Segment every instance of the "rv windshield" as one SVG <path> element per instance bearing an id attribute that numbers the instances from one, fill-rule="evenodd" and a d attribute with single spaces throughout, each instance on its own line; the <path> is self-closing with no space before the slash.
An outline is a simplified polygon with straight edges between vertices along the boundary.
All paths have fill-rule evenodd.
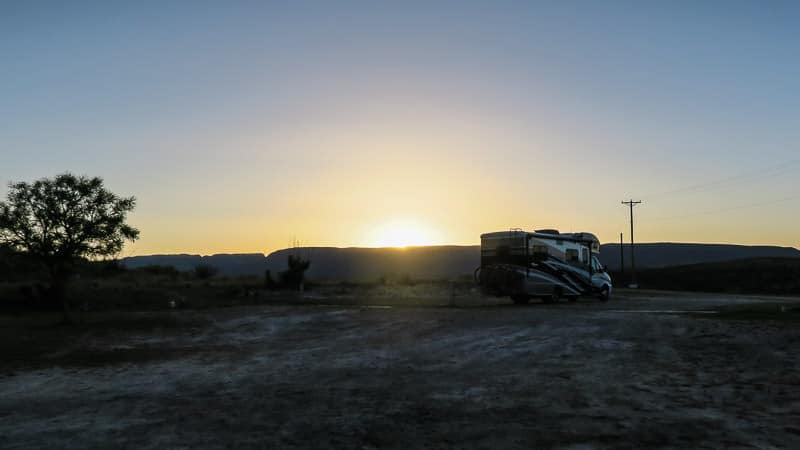
<path id="1" fill-rule="evenodd" d="M 599 261 L 597 257 L 592 257 L 592 267 L 593 271 L 601 271 L 604 269 L 603 268 Z"/>

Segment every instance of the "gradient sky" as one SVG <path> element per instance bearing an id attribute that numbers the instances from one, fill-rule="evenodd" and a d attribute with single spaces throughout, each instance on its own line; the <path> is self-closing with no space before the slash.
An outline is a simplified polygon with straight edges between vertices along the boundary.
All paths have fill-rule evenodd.
<path id="1" fill-rule="evenodd" d="M 0 182 L 29 180 L 64 172 L 102 176 L 114 192 L 139 198 L 130 221 L 142 231 L 141 240 L 126 247 L 123 256 L 156 253 L 268 252 L 288 245 L 294 237 L 306 245 L 346 246 L 415 243 L 475 244 L 481 233 L 512 227 L 594 231 L 606 243 L 628 235 L 627 209 L 619 201 L 632 197 L 646 202 L 637 208 L 636 240 L 800 245 L 800 2 L 561 2 L 371 2 L 16 2 L 0 2 Z"/>

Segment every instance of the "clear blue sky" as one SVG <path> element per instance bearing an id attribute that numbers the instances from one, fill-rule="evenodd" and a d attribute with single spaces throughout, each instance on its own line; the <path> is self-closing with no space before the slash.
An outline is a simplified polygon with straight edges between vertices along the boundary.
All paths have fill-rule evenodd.
<path id="1" fill-rule="evenodd" d="M 800 146 L 800 3 L 794 2 L 310 2 L 97 2 L 0 2 L 0 181 L 29 180 L 65 171 L 102 176 L 115 191 L 140 199 L 132 221 L 141 228 L 143 238 L 126 253 L 266 251 L 285 246 L 294 236 L 311 245 L 379 245 L 383 243 L 475 243 L 482 232 L 511 227 L 553 227 L 595 231 L 607 242 L 628 231 L 622 198 L 642 197 L 640 240 L 760 243 L 798 246 Z M 747 176 L 695 190 L 653 195 L 743 174 Z"/>

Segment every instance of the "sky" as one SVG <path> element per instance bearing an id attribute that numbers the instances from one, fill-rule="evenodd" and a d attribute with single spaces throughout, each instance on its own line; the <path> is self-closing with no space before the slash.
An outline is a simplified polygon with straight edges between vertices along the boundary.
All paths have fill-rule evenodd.
<path id="1" fill-rule="evenodd" d="M 636 242 L 703 242 L 800 246 L 800 33 L 800 2 L 464 1 L 211 2 L 197 1 L 80 2 L 0 1 L 0 197 L 6 197 L 6 182 L 35 180 L 67 171 L 101 177 L 115 194 L 137 196 L 137 207 L 128 220 L 142 232 L 140 240 L 127 246 L 122 254 L 268 252 L 291 245 L 346 246 L 477 244 L 481 233 L 513 228 L 595 232 L 604 243 L 629 239 L 629 211 L 621 200 L 643 200 L 634 210 Z"/>

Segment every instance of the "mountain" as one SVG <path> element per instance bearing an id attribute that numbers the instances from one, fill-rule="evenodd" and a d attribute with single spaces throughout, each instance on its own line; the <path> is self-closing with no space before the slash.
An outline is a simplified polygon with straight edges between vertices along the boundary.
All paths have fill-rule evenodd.
<path id="1" fill-rule="evenodd" d="M 206 256 L 187 254 L 178 254 L 156 255 L 138 256 L 123 258 L 120 262 L 127 267 L 133 269 L 148 266 L 171 266 L 181 271 L 191 271 L 200 264 L 207 264 L 218 268 L 223 275 L 236 275 L 263 274 L 266 267 L 266 259 L 264 255 L 259 253 L 251 254 L 218 254 Z"/>
<path id="2" fill-rule="evenodd" d="M 122 264 L 132 269 L 155 265 L 174 267 L 181 271 L 192 271 L 197 265 L 205 264 L 217 267 L 222 275 L 234 276 L 243 275 L 263 275 L 267 269 L 275 275 L 287 268 L 288 255 L 294 253 L 311 259 L 312 263 L 307 273 L 309 279 L 319 280 L 373 281 L 383 276 L 407 276 L 417 279 L 436 279 L 471 274 L 479 264 L 479 246 L 428 246 L 403 248 L 355 248 L 311 247 L 277 250 L 266 257 L 262 254 L 218 254 L 207 256 L 185 254 L 138 256 L 121 259 Z"/>
<path id="3" fill-rule="evenodd" d="M 751 258 L 728 261 L 645 269 L 637 271 L 637 281 L 641 287 L 649 289 L 682 290 L 687 291 L 723 292 L 741 294 L 800 295 L 800 258 L 772 258 Z M 625 277 L 617 273 L 611 273 L 614 280 L 625 280 Z"/>
<path id="4" fill-rule="evenodd" d="M 402 248 L 348 248 L 316 247 L 300 249 L 301 255 L 309 257 L 312 262 L 307 274 L 310 279 L 325 280 L 373 281 L 384 276 L 407 276 L 414 279 L 440 279 L 472 274 L 480 263 L 480 248 L 476 246 L 425 246 Z M 287 249 L 274 252 L 267 257 L 269 269 L 274 273 L 285 270 L 287 258 L 290 253 L 298 250 Z"/>
<path id="5" fill-rule="evenodd" d="M 480 250 L 478 246 L 430 246 L 426 247 L 392 248 L 354 248 L 312 247 L 279 250 L 266 256 L 262 254 L 219 254 L 208 256 L 182 254 L 178 255 L 158 255 L 124 258 L 121 263 L 130 268 L 152 265 L 168 265 L 183 271 L 191 271 L 199 264 L 207 264 L 217 267 L 222 275 L 232 276 L 245 275 L 262 276 L 267 269 L 276 274 L 286 269 L 288 255 L 295 252 L 311 259 L 312 263 L 307 274 L 310 279 L 321 280 L 373 281 L 383 276 L 407 276 L 414 279 L 437 279 L 471 275 L 480 263 Z M 800 250 L 789 247 L 763 246 L 748 246 L 720 244 L 645 243 L 635 245 L 637 268 L 644 269 L 729 261 L 753 258 L 800 258 Z M 606 244 L 601 247 L 601 260 L 612 270 L 619 270 L 620 244 Z M 623 248 L 626 267 L 630 265 L 630 246 L 626 244 Z"/>
<path id="6" fill-rule="evenodd" d="M 800 250 L 790 247 L 766 246 L 751 246 L 724 244 L 663 243 L 644 243 L 635 245 L 635 260 L 637 268 L 655 268 L 704 263 L 718 262 L 754 258 L 800 258 Z M 612 270 L 618 270 L 620 266 L 620 244 L 603 244 L 601 248 L 600 260 Z M 623 244 L 624 260 L 626 267 L 630 267 L 630 244 Z"/>

